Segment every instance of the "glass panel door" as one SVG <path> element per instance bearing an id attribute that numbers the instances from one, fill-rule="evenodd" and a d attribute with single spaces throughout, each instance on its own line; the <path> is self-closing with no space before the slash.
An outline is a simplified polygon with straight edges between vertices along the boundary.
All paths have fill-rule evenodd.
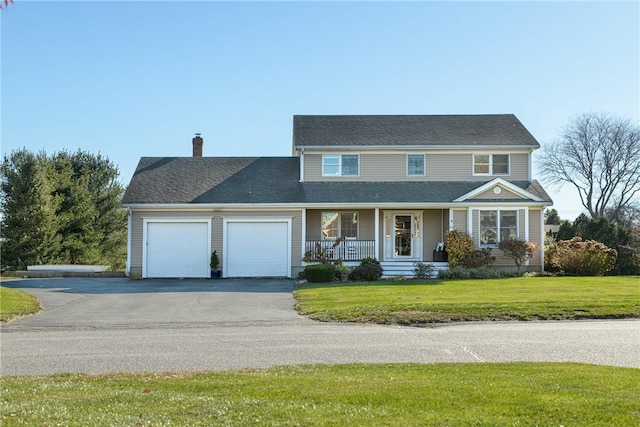
<path id="1" fill-rule="evenodd" d="M 412 228 L 413 220 L 413 215 L 395 215 L 394 218 L 395 225 L 394 242 L 394 256 L 399 257 L 412 257 L 412 240 L 413 232 Z"/>

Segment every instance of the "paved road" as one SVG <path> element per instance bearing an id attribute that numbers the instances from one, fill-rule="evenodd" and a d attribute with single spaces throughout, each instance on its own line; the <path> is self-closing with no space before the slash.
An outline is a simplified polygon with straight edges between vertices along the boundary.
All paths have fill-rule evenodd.
<path id="1" fill-rule="evenodd" d="M 34 375 L 65 372 L 82 372 L 87 373 L 133 371 L 214 370 L 265 367 L 290 364 L 333 363 L 420 362 L 569 361 L 640 368 L 640 320 L 565 322 L 483 322 L 454 324 L 420 328 L 409 327 L 318 323 L 297 315 L 293 309 L 292 283 L 287 281 L 133 281 L 118 279 L 40 279 L 11 284 L 38 296 L 46 309 L 43 313 L 3 325 L 0 343 L 0 375 Z"/>

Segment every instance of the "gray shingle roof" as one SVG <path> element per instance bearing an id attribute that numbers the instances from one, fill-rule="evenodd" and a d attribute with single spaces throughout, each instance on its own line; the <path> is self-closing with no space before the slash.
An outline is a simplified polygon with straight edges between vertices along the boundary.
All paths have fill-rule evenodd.
<path id="1" fill-rule="evenodd" d="M 183 203 L 255 203 L 259 204 L 278 203 L 294 203 L 301 199 L 299 183 L 299 159 L 294 157 L 173 157 L 169 158 L 143 157 L 140 161 L 123 198 L 123 204 L 140 203 L 176 204 Z"/>
<path id="2" fill-rule="evenodd" d="M 299 182 L 299 159 L 295 157 L 262 157 L 258 158 L 218 157 L 181 157 L 161 158 L 144 157 L 140 161 L 123 199 L 123 204 L 248 204 L 264 205 L 275 204 L 344 203 L 448 203 L 485 183 L 474 181 L 399 182 Z M 549 197 L 536 181 L 517 181 L 512 183 L 550 202 Z"/>
<path id="3" fill-rule="evenodd" d="M 298 147 L 345 147 L 368 146 L 528 146 L 538 149 L 539 143 L 513 114 L 499 114 L 495 115 L 323 115 L 294 115 L 294 145 Z"/>

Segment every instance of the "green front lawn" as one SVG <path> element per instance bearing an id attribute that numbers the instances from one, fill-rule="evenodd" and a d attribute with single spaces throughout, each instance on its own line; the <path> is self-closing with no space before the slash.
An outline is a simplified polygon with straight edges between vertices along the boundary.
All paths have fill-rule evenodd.
<path id="1" fill-rule="evenodd" d="M 2 380 L 0 403 L 0 424 L 7 426 L 30 425 L 99 426 L 157 426 L 161 425 L 200 426 L 224 425 L 235 426 L 257 425 L 274 426 L 368 426 L 469 426 L 473 425 L 502 426 L 636 426 L 640 421 L 640 369 L 577 364 L 513 363 L 509 364 L 359 365 L 280 367 L 273 369 L 212 373 L 117 374 L 109 375 L 58 375 L 43 377 L 7 377 Z"/>
<path id="2" fill-rule="evenodd" d="M 640 276 L 610 276 L 606 277 L 526 277 L 486 280 L 438 280 L 382 281 L 370 283 L 304 285 L 295 291 L 298 312 L 319 321 L 366 322 L 389 324 L 415 324 L 435 322 L 486 320 L 580 319 L 593 318 L 640 318 Z"/>
<path id="3" fill-rule="evenodd" d="M 41 306 L 38 300 L 34 297 L 22 291 L 0 286 L 0 321 L 5 322 L 15 318 L 39 312 L 41 310 Z"/>

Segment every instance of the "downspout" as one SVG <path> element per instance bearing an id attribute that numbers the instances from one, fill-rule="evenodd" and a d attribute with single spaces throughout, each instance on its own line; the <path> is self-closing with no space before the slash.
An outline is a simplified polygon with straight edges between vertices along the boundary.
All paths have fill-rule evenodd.
<path id="1" fill-rule="evenodd" d="M 127 208 L 128 218 L 128 226 L 127 249 L 127 257 L 125 274 L 128 278 L 130 276 L 131 260 L 131 253 L 132 231 L 132 213 L 130 208 Z"/>
<path id="2" fill-rule="evenodd" d="M 301 148 L 300 151 L 300 163 L 299 165 L 300 169 L 300 173 L 299 182 L 304 182 L 304 148 Z"/>

